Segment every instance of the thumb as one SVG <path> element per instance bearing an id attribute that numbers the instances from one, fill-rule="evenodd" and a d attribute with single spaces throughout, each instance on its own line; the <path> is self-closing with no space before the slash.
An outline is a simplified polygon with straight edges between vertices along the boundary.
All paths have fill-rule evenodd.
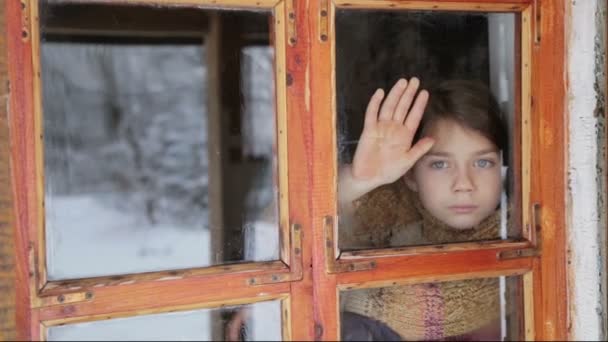
<path id="1" fill-rule="evenodd" d="M 431 149 L 435 142 L 432 138 L 426 137 L 420 140 L 406 152 L 403 154 L 403 158 L 400 158 L 398 166 L 399 172 L 403 175 L 409 171 L 419 159 L 427 153 Z"/>
<path id="2" fill-rule="evenodd" d="M 435 142 L 431 137 L 425 137 L 421 139 L 413 146 L 410 149 L 407 153 L 408 160 L 411 161 L 412 165 L 414 164 L 432 148 Z"/>

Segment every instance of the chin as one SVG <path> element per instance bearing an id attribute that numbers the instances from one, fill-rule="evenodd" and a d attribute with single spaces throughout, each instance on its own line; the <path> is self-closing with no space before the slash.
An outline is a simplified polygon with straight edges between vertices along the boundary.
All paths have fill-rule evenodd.
<path id="1" fill-rule="evenodd" d="M 466 230 L 471 229 L 478 225 L 481 222 L 478 220 L 465 219 L 463 220 L 450 220 L 442 221 L 455 230 Z"/>

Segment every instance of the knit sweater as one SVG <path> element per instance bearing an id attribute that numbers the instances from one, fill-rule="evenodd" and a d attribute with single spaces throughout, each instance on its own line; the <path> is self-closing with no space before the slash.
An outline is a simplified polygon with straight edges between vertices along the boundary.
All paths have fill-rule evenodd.
<path id="1" fill-rule="evenodd" d="M 499 300 L 499 287 L 497 277 L 488 279 L 474 279 L 348 291 L 341 294 L 342 310 L 373 318 L 384 323 L 406 340 L 434 340 L 449 339 L 485 330 L 500 318 Z M 343 249 L 374 248 L 434 244 L 494 239 L 499 237 L 500 216 L 498 211 L 484 220 L 477 226 L 467 230 L 457 230 L 449 227 L 436 219 L 423 208 L 416 196 L 407 187 L 404 181 L 400 180 L 392 184 L 378 188 L 355 202 L 355 219 L 348 228 L 341 226 L 340 244 Z"/>

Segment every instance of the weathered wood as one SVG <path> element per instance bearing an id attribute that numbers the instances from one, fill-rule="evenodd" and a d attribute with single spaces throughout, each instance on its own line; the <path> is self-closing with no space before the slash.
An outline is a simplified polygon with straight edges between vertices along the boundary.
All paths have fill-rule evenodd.
<path id="1" fill-rule="evenodd" d="M 222 111 L 221 95 L 222 91 L 222 79 L 220 71 L 221 61 L 221 35 L 222 25 L 219 13 L 214 13 L 209 16 L 209 29 L 205 37 L 206 55 L 206 63 L 208 67 L 207 80 L 207 109 L 208 113 L 207 122 L 207 151 L 209 166 L 208 170 L 209 184 L 208 190 L 209 206 L 209 218 L 211 255 L 220 260 L 224 259 L 224 248 L 225 233 L 223 228 L 225 224 L 224 219 L 224 177 L 222 157 L 226 155 L 226 150 L 223 125 L 225 120 Z"/>
<path id="2" fill-rule="evenodd" d="M 506 186 L 511 186 L 509 195 L 511 202 L 508 204 L 515 210 L 511 216 L 512 223 L 507 232 L 508 238 L 517 237 L 526 238 L 524 231 L 522 217 L 523 213 L 522 208 L 523 179 L 524 169 L 522 165 L 523 156 L 522 143 L 522 122 L 526 111 L 529 111 L 529 105 L 525 110 L 522 106 L 522 99 L 528 96 L 530 85 L 529 81 L 523 71 L 523 66 L 527 63 L 528 71 L 531 65 L 531 55 L 528 48 L 528 53 L 524 54 L 524 50 L 523 45 L 528 43 L 529 38 L 525 38 L 530 34 L 531 30 L 528 24 L 529 20 L 524 21 L 524 17 L 529 10 L 528 8 L 522 12 L 517 14 L 514 27 L 514 41 L 515 43 L 513 56 L 514 60 L 514 73 L 513 81 L 515 89 L 520 91 L 514 91 L 512 127 L 512 139 L 509 147 L 510 155 L 504 157 L 509 158 L 508 162 L 511 168 L 509 173 L 511 183 Z M 522 84 L 526 79 L 527 85 Z"/>
<path id="3" fill-rule="evenodd" d="M 340 254 L 342 259 L 363 258 L 361 257 L 372 258 L 399 255 L 414 255 L 444 253 L 472 250 L 497 249 L 499 248 L 518 249 L 532 247 L 528 241 L 502 240 L 493 240 L 491 241 L 469 242 L 439 245 L 419 246 L 379 249 L 343 252 Z"/>
<path id="4" fill-rule="evenodd" d="M 53 326 L 71 323 L 87 322 L 101 320 L 129 317 L 133 316 L 193 310 L 211 308 L 220 308 L 226 306 L 231 306 L 253 304 L 263 301 L 278 300 L 282 300 L 288 296 L 282 291 L 271 290 L 264 292 L 251 292 L 247 294 L 243 293 L 242 298 L 236 298 L 229 295 L 225 296 L 220 300 L 215 300 L 207 298 L 203 301 L 198 302 L 190 301 L 186 304 L 165 304 L 162 306 L 152 306 L 137 308 L 130 307 L 128 310 L 119 310 L 115 309 L 105 312 L 99 311 L 95 313 L 90 312 L 86 314 L 74 315 L 71 314 L 79 311 L 68 305 L 61 307 L 56 307 L 37 309 L 33 310 L 39 315 L 39 321 L 47 328 Z M 221 322 L 220 315 L 216 315 Z M 222 332 L 219 336 L 223 336 Z M 69 311 L 70 314 L 65 314 Z"/>
<path id="5" fill-rule="evenodd" d="M 3 293 L 0 297 L 0 340 L 16 340 L 15 303 L 15 258 L 13 212 L 12 191 L 11 175 L 9 165 L 9 143 L 8 116 L 9 86 L 7 64 L 8 66 L 7 43 L 7 24 L 11 21 L 7 20 L 8 11 L 6 6 L 0 6 L 0 293 Z"/>
<path id="6" fill-rule="evenodd" d="M 407 281 L 410 277 L 417 282 L 421 279 L 429 279 L 435 277 L 440 279 L 456 275 L 466 274 L 467 277 L 476 277 L 494 272 L 499 275 L 519 274 L 532 270 L 533 258 L 524 258 L 504 260 L 497 259 L 498 250 L 473 250 L 430 255 L 424 255 L 396 256 L 372 259 L 377 263 L 375 269 L 365 272 L 338 273 L 336 281 L 340 284 L 348 284 L 384 281 Z"/>
<path id="7" fill-rule="evenodd" d="M 286 283 L 252 287 L 247 281 L 253 276 L 263 276 L 272 272 L 290 272 L 281 261 L 252 264 L 225 265 L 196 270 L 172 271 L 47 283 L 45 278 L 44 231 L 42 223 L 44 219 L 42 177 L 42 139 L 40 97 L 38 29 L 37 15 L 32 15 L 32 25 L 27 27 L 27 39 L 21 40 L 20 2 L 11 0 L 15 12 L 12 36 L 14 40 L 10 50 L 14 67 L 11 76 L 16 82 L 17 87 L 13 97 L 11 130 L 13 134 L 13 144 L 12 156 L 17 166 L 16 189 L 19 214 L 19 239 L 22 268 L 24 272 L 32 272 L 33 277 L 23 276 L 23 283 L 19 287 L 23 299 L 19 309 L 23 312 L 20 328 L 22 339 L 29 339 L 40 335 L 39 320 L 79 317 L 83 319 L 99 313 L 134 312 L 144 312 L 151 306 L 170 308 L 177 304 L 187 306 L 194 302 L 221 303 L 242 302 L 242 298 L 275 293 L 283 296 L 289 293 L 290 285 Z M 286 163 L 285 149 L 287 118 L 285 99 L 278 101 L 282 117 L 279 121 L 280 137 L 283 144 L 279 157 Z M 287 78 L 284 58 L 279 51 L 277 81 L 284 84 L 277 89 L 286 88 Z M 277 36 L 282 41 L 277 45 L 280 50 L 286 45 L 283 9 L 279 6 L 280 13 L 275 24 L 281 31 Z M 296 168 L 305 180 L 309 170 L 300 167 L 302 152 L 296 155 Z M 298 309 L 299 314 L 285 317 L 295 317 L 306 326 L 306 310 Z M 281 217 L 284 223 L 300 221 L 288 218 L 289 211 L 283 210 Z M 295 132 L 301 131 L 301 123 L 296 120 L 290 125 Z M 278 170 L 282 175 L 283 185 L 287 184 L 285 165 Z M 309 212 L 302 210 L 302 222 L 306 222 Z M 307 331 L 298 330 L 303 339 L 310 335 Z M 286 209 L 287 196 L 282 196 L 281 203 Z M 283 233 L 282 241 L 289 242 L 289 234 Z M 295 287 L 305 295 L 309 288 Z M 305 70 L 301 68 L 301 80 L 305 81 Z M 298 150 L 303 150 L 303 143 L 294 145 Z M 288 252 L 283 252 L 282 256 L 290 261 Z M 289 224 L 283 224 L 284 230 L 289 232 Z M 298 51 L 305 51 L 306 45 L 301 45 Z M 304 90 L 304 81 L 297 87 Z M 43 297 L 37 297 L 39 288 Z M 300 7 L 301 13 L 305 13 L 305 8 Z M 50 298 L 51 294 L 62 298 Z M 306 203 L 306 197 L 299 198 Z M 230 287 L 230 292 L 222 291 Z M 286 194 L 289 190 L 284 186 Z M 40 306 L 40 310 L 32 309 Z"/>
<path id="8" fill-rule="evenodd" d="M 16 272 L 15 292 L 16 296 L 16 312 L 17 340 L 32 340 L 31 332 L 32 320 L 30 307 L 31 303 L 32 287 L 34 283 L 34 269 L 30 269 L 30 242 L 34 241 L 31 234 L 35 232 L 36 222 L 36 216 L 35 211 L 29 211 L 30 205 L 37 202 L 35 179 L 36 172 L 34 159 L 35 153 L 33 123 L 25 118 L 33 116 L 33 98 L 32 94 L 33 84 L 33 76 L 29 18 L 29 10 L 28 2 L 22 2 L 18 0 L 9 0 L 5 1 L 6 15 L 7 43 L 10 89 L 10 111 L 9 115 L 11 176 L 13 184 L 13 198 L 15 210 L 14 222 L 15 232 L 14 246 L 15 250 Z"/>
<path id="9" fill-rule="evenodd" d="M 375 8 L 390 9 L 430 10 L 461 11 L 496 12 L 515 11 L 520 11 L 526 7 L 532 0 L 519 0 L 503 1 L 497 0 L 475 1 L 456 0 L 448 1 L 413 1 L 391 0 L 334 0 L 335 7 L 346 8 L 371 9 Z"/>
<path id="10" fill-rule="evenodd" d="M 533 30 L 532 7 L 530 7 L 521 13 L 521 72 L 519 73 L 521 81 L 519 93 L 521 97 L 521 119 L 516 121 L 521 129 L 521 138 L 520 153 L 521 171 L 515 170 L 515 179 L 520 182 L 521 209 L 520 221 L 522 225 L 522 236 L 527 239 L 531 238 L 530 206 L 531 178 L 532 146 L 532 120 L 531 116 L 532 104 L 532 62 L 533 40 L 532 34 Z"/>
<path id="11" fill-rule="evenodd" d="M 291 231 L 291 250 L 290 252 L 291 258 L 289 267 L 290 273 L 278 273 L 267 275 L 260 277 L 257 276 L 249 279 L 249 284 L 253 285 L 274 283 L 287 281 L 292 282 L 301 280 L 303 276 L 302 243 L 302 230 L 300 224 L 294 224 Z"/>
<path id="12" fill-rule="evenodd" d="M 333 3 L 328 0 L 327 7 L 320 7 L 325 1 L 314 1 L 310 3 L 309 20 L 311 27 L 311 81 L 312 128 L 314 162 L 313 167 L 313 185 L 311 193 L 311 198 L 313 214 L 313 255 L 314 293 L 314 322 L 315 340 L 339 340 L 338 300 L 336 274 L 327 274 L 326 269 L 328 254 L 325 249 L 325 233 L 324 229 L 326 217 L 336 217 L 337 179 L 336 165 L 337 161 L 336 135 L 335 66 L 335 41 L 334 18 L 335 8 Z M 326 15 L 328 28 L 320 25 Z M 327 31 L 326 40 L 321 37 Z M 326 11 L 323 16 L 320 11 Z M 365 271 L 360 274 L 370 274 Z"/>
<path id="13" fill-rule="evenodd" d="M 156 6 L 160 5 L 181 6 L 190 6 L 216 8 L 252 9 L 261 8 L 272 8 L 278 4 L 279 0 L 66 0 L 49 0 L 50 3 L 95 4 L 132 5 L 152 5 Z"/>
<path id="14" fill-rule="evenodd" d="M 310 16 L 309 7 L 314 2 L 304 1 L 294 1 L 293 9 L 295 17 L 295 25 L 297 41 L 288 44 L 284 42 L 286 53 L 285 77 L 281 79 L 277 78 L 277 81 L 286 85 L 286 132 L 279 132 L 279 139 L 283 139 L 282 134 L 286 134 L 288 169 L 288 209 L 290 224 L 299 223 L 302 229 L 302 281 L 291 283 L 291 326 L 292 340 L 314 340 L 313 293 L 312 252 L 314 229 L 312 222 L 312 203 L 310 195 L 312 188 L 312 164 L 315 158 L 312 142 L 314 135 L 312 122 L 313 112 L 311 106 L 310 78 L 311 60 L 309 45 Z M 289 18 L 289 13 L 285 13 L 284 18 Z M 290 39 L 284 36 L 280 39 Z M 286 5 L 285 10 L 290 11 Z"/>
<path id="15" fill-rule="evenodd" d="M 282 2 L 274 8 L 274 15 L 272 21 L 271 40 L 274 51 L 274 76 L 276 126 L 271 127 L 275 131 L 276 141 L 276 145 L 277 161 L 276 170 L 273 170 L 273 179 L 277 179 L 278 183 L 279 227 L 280 258 L 287 264 L 291 264 L 290 253 L 290 238 L 291 234 L 289 214 L 289 194 L 288 169 L 289 165 L 288 152 L 288 136 L 289 132 L 288 121 L 287 92 L 287 60 L 286 51 L 288 35 L 286 34 L 288 29 L 288 14 L 285 12 L 294 8 L 288 9 Z M 302 227 L 298 224 L 298 230 Z M 298 258 L 301 261 L 300 255 Z"/>
<path id="16" fill-rule="evenodd" d="M 531 341 L 535 340 L 534 309 L 534 286 L 533 282 L 534 276 L 533 272 L 529 272 L 523 275 L 523 285 L 524 289 L 523 293 L 524 299 L 523 297 L 524 306 L 523 310 L 524 322 L 524 335 L 526 341 Z"/>
<path id="17" fill-rule="evenodd" d="M 33 81 L 32 97 L 34 110 L 31 116 L 26 118 L 33 126 L 33 132 L 27 132 L 26 134 L 33 145 L 34 153 L 31 157 L 35 167 L 30 167 L 35 172 L 35 178 L 31 180 L 35 186 L 34 197 L 30 203 L 36 224 L 28 228 L 35 231 L 30 233 L 34 243 L 34 251 L 38 251 L 38 253 L 30 253 L 30 267 L 35 267 L 35 276 L 31 284 L 31 293 L 36 293 L 44 286 L 47 281 L 47 268 L 45 214 L 44 163 L 44 137 L 43 122 L 41 64 L 40 13 L 38 5 L 39 1 L 30 1 L 28 6 L 30 10 L 30 42 L 32 57 Z"/>
<path id="18" fill-rule="evenodd" d="M 281 301 L 281 321 L 282 341 L 289 341 L 293 340 L 292 335 L 292 330 L 291 307 L 291 302 L 290 297 L 287 297 Z"/>
<path id="19" fill-rule="evenodd" d="M 403 278 L 385 279 L 379 279 L 353 283 L 349 282 L 345 284 L 338 285 L 339 291 L 346 291 L 359 289 L 376 288 L 396 286 L 403 286 L 415 284 L 445 282 L 456 281 L 469 279 L 492 278 L 497 278 L 501 276 L 520 276 L 530 273 L 530 261 L 523 261 L 522 267 L 513 269 L 503 270 L 488 269 L 484 271 L 479 271 L 471 272 L 464 270 L 457 270 L 441 275 L 431 275 L 411 276 Z"/>
<path id="20" fill-rule="evenodd" d="M 542 203 L 543 244 L 551 244 L 549 256 L 545 245 L 539 259 L 532 257 L 496 261 L 496 252 L 486 247 L 500 247 L 501 243 L 486 245 L 468 244 L 463 252 L 457 247 L 450 248 L 443 254 L 428 248 L 409 249 L 417 254 L 408 256 L 378 257 L 386 253 L 376 251 L 343 253 L 344 257 L 364 257 L 358 260 L 368 260 L 374 255 L 377 267 L 370 271 L 330 274 L 320 271 L 329 256 L 324 249 L 325 241 L 322 235 L 323 217 L 336 215 L 336 157 L 335 116 L 334 52 L 333 13 L 336 9 L 330 6 L 328 15 L 330 24 L 327 41 L 321 38 L 322 22 L 317 4 L 311 4 L 311 25 L 315 25 L 311 31 L 314 38 L 311 50 L 314 125 L 314 149 L 316 157 L 313 169 L 313 220 L 315 229 L 313 266 L 315 277 L 315 320 L 320 323 L 316 339 L 333 340 L 338 337 L 339 327 L 335 287 L 339 284 L 373 284 L 379 282 L 415 282 L 432 279 L 449 279 L 455 275 L 473 277 L 482 275 L 529 274 L 526 285 L 526 323 L 535 323 L 535 329 L 528 331 L 527 336 L 543 339 L 563 339 L 565 308 L 558 298 L 565 298 L 563 246 L 564 212 L 564 181 L 563 154 L 565 150 L 563 92 L 565 84 L 554 80 L 556 75 L 563 75 L 563 5 L 562 1 L 543 3 L 543 17 L 541 22 L 543 35 L 540 47 L 533 47 L 530 1 L 511 2 L 512 7 L 506 8 L 504 3 L 489 1 L 484 3 L 401 1 L 333 1 L 339 8 L 381 8 L 489 11 L 524 11 L 521 16 L 521 51 L 516 51 L 516 56 L 521 55 L 521 75 L 517 75 L 520 93 L 516 98 L 522 122 L 515 127 L 522 130 L 520 142 L 514 146 L 521 149 L 521 161 L 515 164 L 523 169 L 515 175 L 521 183 L 522 198 L 515 203 L 522 206 L 523 222 L 530 223 L 530 204 L 537 202 Z M 558 25 L 549 38 L 544 35 L 551 30 L 549 22 Z M 402 254 L 405 250 L 396 249 L 391 252 Z M 529 242 L 510 242 L 525 245 Z M 533 295 L 535 305 L 533 309 L 531 299 Z M 326 165 L 335 165 L 332 170 Z M 549 59 L 549 66 L 543 65 Z M 550 165 L 557 165 L 552 171 Z M 534 289 L 530 295 L 531 283 Z"/>
<path id="21" fill-rule="evenodd" d="M 567 310 L 568 296 L 566 282 L 566 248 L 565 235 L 567 210 L 566 206 L 567 172 L 565 156 L 568 148 L 566 129 L 568 113 L 566 105 L 568 84 L 565 78 L 566 45 L 565 44 L 567 15 L 565 11 L 566 0 L 539 1 L 542 13 L 540 20 L 542 37 L 539 45 L 533 50 L 532 91 L 534 100 L 532 110 L 532 158 L 531 203 L 537 202 L 541 204 L 542 254 L 539 276 L 542 288 L 540 296 L 536 294 L 535 311 L 542 314 L 542 319 L 536 320 L 536 340 L 565 340 L 567 336 Z"/>
<path id="22" fill-rule="evenodd" d="M 107 278 L 107 286 L 99 286 L 99 279 L 45 284 L 44 295 L 91 290 L 93 297 L 67 304 L 54 300 L 30 299 L 44 281 L 43 221 L 41 150 L 40 128 L 35 109 L 39 102 L 34 91 L 36 75 L 31 62 L 38 52 L 30 44 L 36 33 L 28 30 L 22 39 L 21 3 L 17 0 L 7 0 L 6 12 L 11 88 L 11 159 L 13 163 L 14 200 L 17 208 L 15 242 L 17 286 L 16 290 L 18 338 L 27 340 L 44 337 L 44 329 L 40 329 L 40 321 L 52 324 L 217 305 L 231 303 L 247 303 L 269 298 L 290 298 L 284 302 L 283 317 L 289 318 L 288 335 L 295 340 L 336 340 L 339 336 L 338 289 L 515 274 L 524 274 L 524 307 L 526 323 L 526 337 L 538 339 L 564 339 L 566 330 L 565 253 L 564 249 L 565 205 L 565 83 L 555 77 L 564 74 L 564 0 L 543 1 L 542 34 L 540 45 L 532 47 L 531 24 L 524 23 L 523 18 L 530 18 L 529 1 L 508 1 L 508 6 L 498 1 L 477 2 L 480 11 L 522 11 L 521 92 L 521 117 L 530 121 L 521 123 L 522 213 L 533 202 L 541 202 L 542 256 L 498 261 L 495 253 L 512 247 L 520 242 L 459 246 L 440 251 L 419 249 L 410 255 L 400 248 L 389 252 L 402 255 L 383 256 L 379 251 L 344 253 L 342 257 L 376 261 L 376 268 L 369 271 L 327 274 L 323 221 L 326 216 L 336 217 L 336 156 L 335 107 L 333 2 L 329 2 L 328 38 L 322 41 L 320 33 L 320 2 L 294 2 L 297 42 L 288 45 L 284 16 L 276 16 L 272 26 L 282 31 L 273 38 L 285 44 L 285 57 L 277 50 L 278 67 L 285 64 L 284 75 L 280 69 L 275 70 L 278 94 L 284 81 L 286 97 L 277 99 L 278 143 L 288 148 L 278 150 L 279 160 L 287 160 L 288 170 L 278 169 L 280 191 L 288 191 L 280 197 L 281 206 L 289 206 L 288 217 L 281 215 L 281 227 L 298 222 L 302 227 L 302 281 L 250 287 L 246 280 L 254 276 L 290 271 L 283 263 L 257 264 L 250 268 L 235 267 L 212 274 L 190 270 L 142 275 Z M 473 4 L 461 1 L 439 2 L 421 1 L 356 1 L 362 8 L 413 8 L 435 4 L 438 9 L 460 9 L 474 11 Z M 220 5 L 233 6 L 255 3 L 234 0 Z M 334 2 L 345 9 L 352 2 L 341 1 Z M 144 0 L 114 3 L 153 3 Z M 181 0 L 180 4 L 194 4 L 196 0 Z M 284 14 L 287 8 L 281 5 L 276 7 Z M 533 62 L 526 73 L 526 60 Z M 170 4 L 169 0 L 160 0 L 155 3 Z M 267 0 L 254 6 L 269 5 Z M 0 114 L 0 142 L 2 124 Z"/>
<path id="23" fill-rule="evenodd" d="M 282 272 L 286 273 L 290 270 L 280 261 L 273 261 L 269 262 L 229 264 L 196 269 L 175 270 L 125 275 L 108 276 L 92 278 L 47 282 L 40 292 L 41 296 L 50 296 L 74 292 L 78 292 L 93 288 L 99 288 L 111 286 L 119 286 L 123 284 L 134 284 L 170 280 L 185 279 L 194 277 L 198 278 L 202 277 L 209 278 L 230 274 L 243 273 L 243 279 L 249 278 L 256 274 L 274 274 Z"/>
<path id="24" fill-rule="evenodd" d="M 139 313 L 154 310 L 164 310 L 163 308 L 197 305 L 204 303 L 212 303 L 216 305 L 220 303 L 231 303 L 249 298 L 254 298 L 266 295 L 289 295 L 290 283 L 282 283 L 259 286 L 251 286 L 246 282 L 249 278 L 246 274 L 236 275 L 215 276 L 210 278 L 193 278 L 160 280 L 134 284 L 129 284 L 87 289 L 93 293 L 91 299 L 81 302 L 62 305 L 51 305 L 40 308 L 40 321 L 46 321 L 67 318 L 82 318 L 86 321 L 86 317 L 102 315 L 108 315 L 112 316 L 116 313 L 135 312 Z"/>

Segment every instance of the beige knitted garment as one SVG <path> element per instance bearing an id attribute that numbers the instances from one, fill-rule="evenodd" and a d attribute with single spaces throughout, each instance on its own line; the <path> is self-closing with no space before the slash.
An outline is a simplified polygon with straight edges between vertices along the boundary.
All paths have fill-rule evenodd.
<path id="1" fill-rule="evenodd" d="M 498 320 L 500 315 L 498 278 L 466 280 L 349 291 L 341 294 L 342 309 L 370 317 L 383 322 L 407 340 L 437 340 L 470 333 Z M 498 211 L 475 227 L 466 231 L 452 229 L 433 217 L 420 205 L 416 195 L 410 192 L 404 182 L 401 180 L 390 185 L 381 187 L 355 202 L 357 223 L 343 234 L 353 246 L 371 248 L 407 245 L 420 245 L 494 239 L 499 238 L 499 227 L 500 217 Z"/>

